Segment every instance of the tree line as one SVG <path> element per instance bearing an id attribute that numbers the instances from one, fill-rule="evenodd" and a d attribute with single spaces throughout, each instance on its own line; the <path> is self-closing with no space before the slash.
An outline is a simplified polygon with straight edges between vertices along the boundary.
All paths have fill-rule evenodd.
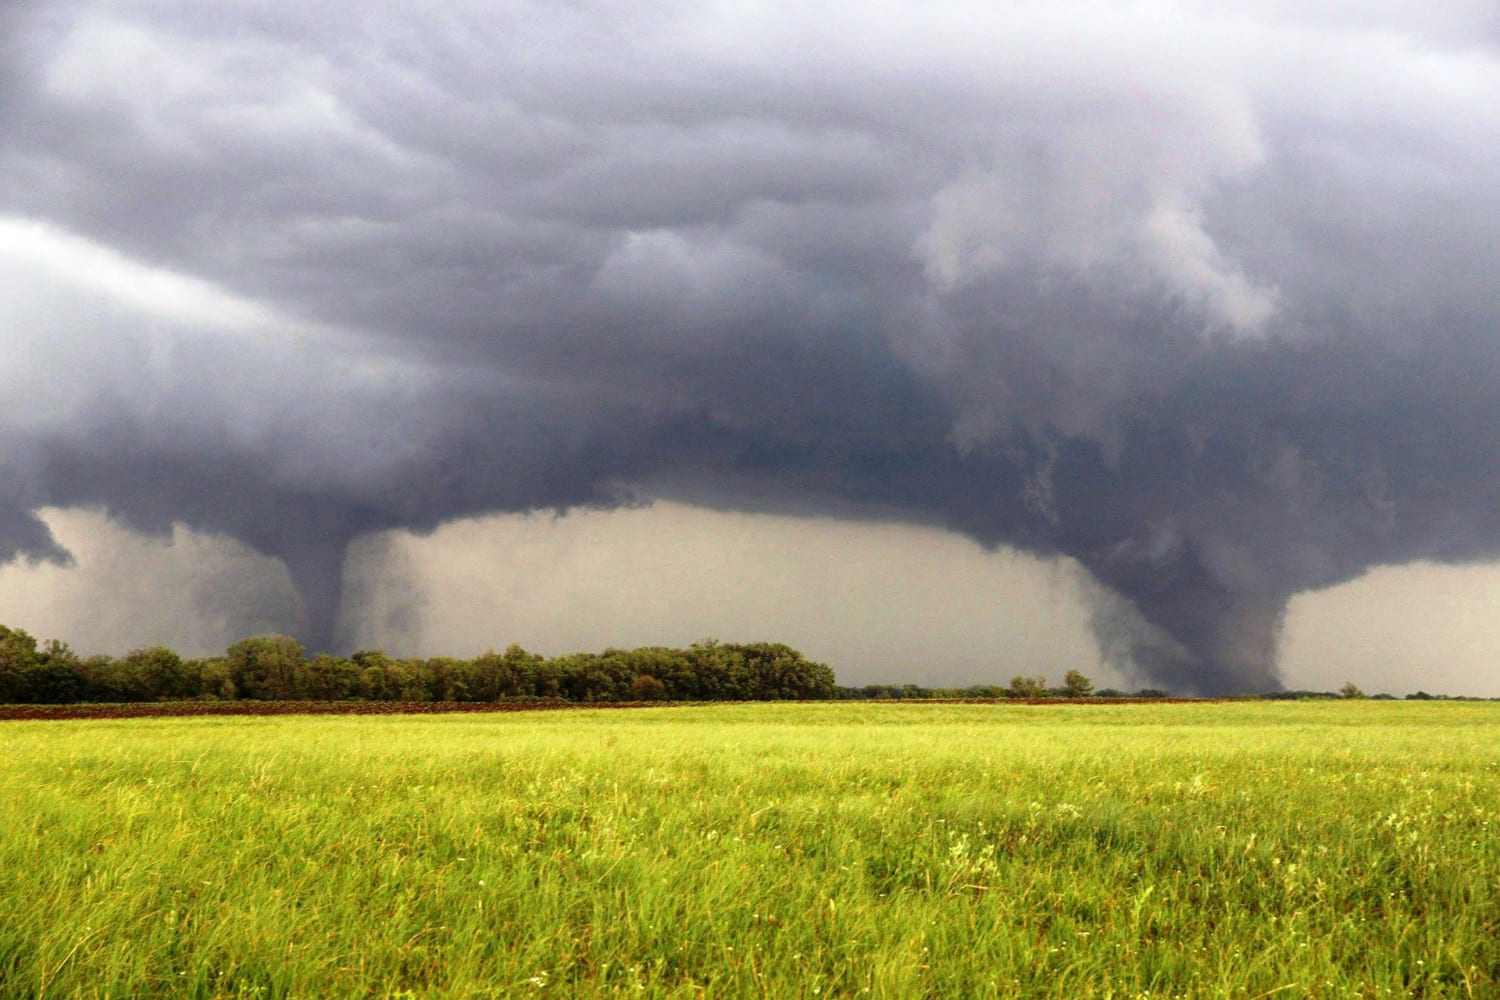
<path id="1" fill-rule="evenodd" d="M 278 635 L 242 639 L 217 657 L 185 658 L 165 647 L 141 648 L 121 657 L 78 655 L 56 639 L 40 643 L 25 631 L 0 625 L 0 704 L 67 704 L 85 702 L 140 702 L 193 699 L 438 701 L 469 702 L 539 699 L 581 702 L 802 700 L 833 698 L 836 686 L 832 669 L 781 643 L 724 643 L 708 639 L 684 649 L 656 647 L 543 657 L 513 644 L 500 653 L 491 651 L 474 658 L 396 658 L 379 649 L 359 651 L 347 657 L 307 653 L 295 639 Z"/>
<path id="2" fill-rule="evenodd" d="M 347 657 L 307 653 L 294 638 L 278 635 L 243 638 L 217 657 L 185 658 L 162 646 L 137 649 L 122 657 L 80 656 L 59 640 L 40 642 L 24 630 L 0 625 L 0 704 L 122 703 L 193 700 L 472 702 L 543 700 L 589 703 L 665 701 L 739 701 L 844 699 L 870 700 L 1171 698 L 1172 692 L 1149 688 L 1128 692 L 1108 688 L 1096 691 L 1091 680 L 1076 669 L 1066 672 L 1061 685 L 1050 685 L 1044 677 L 1014 676 L 1008 684 L 945 688 L 908 684 L 836 685 L 833 670 L 780 643 L 723 643 L 709 638 L 684 648 L 653 647 L 544 657 L 515 645 L 472 658 L 396 658 L 379 649 L 362 650 Z M 1351 681 L 1337 692 L 1285 691 L 1237 696 L 1266 699 L 1393 699 L 1389 694 L 1367 695 Z M 1406 700 L 1475 700 L 1419 691 Z"/>
<path id="3" fill-rule="evenodd" d="M 876 700 L 1013 699 L 1028 700 L 1085 698 L 1097 695 L 1103 697 L 1168 697 L 1167 692 L 1148 689 L 1128 695 L 1124 692 L 1108 689 L 1095 692 L 1092 680 L 1076 669 L 1067 671 L 1061 686 L 1053 686 L 1043 677 L 1014 676 L 1008 685 L 974 685 L 960 688 L 928 687 L 915 684 L 879 684 L 837 688 L 835 697 L 848 700 Z"/>

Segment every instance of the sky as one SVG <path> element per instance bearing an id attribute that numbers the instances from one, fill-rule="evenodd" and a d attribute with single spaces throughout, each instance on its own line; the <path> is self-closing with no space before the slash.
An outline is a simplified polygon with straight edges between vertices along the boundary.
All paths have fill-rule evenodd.
<path id="1" fill-rule="evenodd" d="M 1500 281 L 1500 13 L 1491 2 L 1299 2 L 814 3 L 345 3 L 19 0 L 0 16 L 0 620 L 95 651 L 157 642 L 206 654 L 245 634 L 285 630 L 314 648 L 457 654 L 518 641 L 547 652 L 720 637 L 781 639 L 831 663 L 845 682 L 987 683 L 1078 667 L 1106 682 L 1209 693 L 1316 686 L 1500 695 Z"/>

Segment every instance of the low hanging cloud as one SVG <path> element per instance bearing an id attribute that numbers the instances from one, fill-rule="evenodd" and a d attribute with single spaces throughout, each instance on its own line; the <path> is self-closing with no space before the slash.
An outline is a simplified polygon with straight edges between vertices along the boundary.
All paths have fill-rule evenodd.
<path id="1" fill-rule="evenodd" d="M 36 512 L 44 507 L 100 507 L 121 524 L 161 536 L 184 524 L 283 560 L 306 604 L 303 636 L 333 646 L 348 545 L 391 528 L 424 532 L 475 514 L 651 500 L 928 523 L 1043 556 L 1071 556 L 1112 593 L 1096 617 L 1103 649 L 1138 675 L 1185 690 L 1274 688 L 1276 638 L 1289 599 L 1389 563 L 1483 561 L 1500 553 L 1500 177 L 1500 22 L 1492 4 L 1097 3 L 888 5 L 853 15 L 835 4 L 409 5 L 26 0 L 0 16 L 0 559 L 67 559 Z"/>

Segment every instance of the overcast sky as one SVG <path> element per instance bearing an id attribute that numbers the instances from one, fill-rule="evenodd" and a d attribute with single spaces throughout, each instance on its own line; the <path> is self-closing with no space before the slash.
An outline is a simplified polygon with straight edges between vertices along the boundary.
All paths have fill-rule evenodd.
<path id="1" fill-rule="evenodd" d="M 161 640 L 184 650 L 263 630 L 291 630 L 319 649 L 382 643 L 408 652 L 455 653 L 517 640 L 556 650 L 753 631 L 828 658 L 845 680 L 994 680 L 979 673 L 1090 669 L 1103 678 L 1209 692 L 1340 682 L 1363 667 L 1375 687 L 1500 694 L 1493 615 L 1500 517 L 1500 16 L 1493 2 L 894 3 L 344 3 L 22 0 L 0 9 L 0 556 L 0 619 L 94 648 Z M 1392 629 L 1416 594 L 1452 623 L 1447 648 Z"/>

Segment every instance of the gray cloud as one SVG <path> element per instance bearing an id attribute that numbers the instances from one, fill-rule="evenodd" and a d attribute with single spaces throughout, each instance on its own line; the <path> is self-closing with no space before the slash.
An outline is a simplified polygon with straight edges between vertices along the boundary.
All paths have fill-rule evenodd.
<path id="1" fill-rule="evenodd" d="M 717 507 L 825 512 L 944 525 L 987 543 L 1076 559 L 1122 599 L 1098 618 L 1104 646 L 1160 682 L 1203 691 L 1274 687 L 1276 639 L 1289 598 L 1391 562 L 1485 560 L 1500 551 L 1500 294 L 1495 283 L 1500 192 L 1490 161 L 1500 135 L 1500 35 L 1490 3 L 1418 11 L 1407 4 L 939 4 L 850 15 L 834 5 L 443 5 L 413 13 L 394 3 L 220 6 L 149 1 L 100 5 L 36 1 L 10 9 L 0 59 L 0 250 L 13 265 L 4 332 L 0 557 L 62 558 L 35 509 L 97 505 L 126 525 L 162 534 L 183 523 L 283 559 L 307 604 L 309 641 L 333 645 L 347 546 L 388 528 L 427 530 L 468 515 L 668 496 Z"/>

